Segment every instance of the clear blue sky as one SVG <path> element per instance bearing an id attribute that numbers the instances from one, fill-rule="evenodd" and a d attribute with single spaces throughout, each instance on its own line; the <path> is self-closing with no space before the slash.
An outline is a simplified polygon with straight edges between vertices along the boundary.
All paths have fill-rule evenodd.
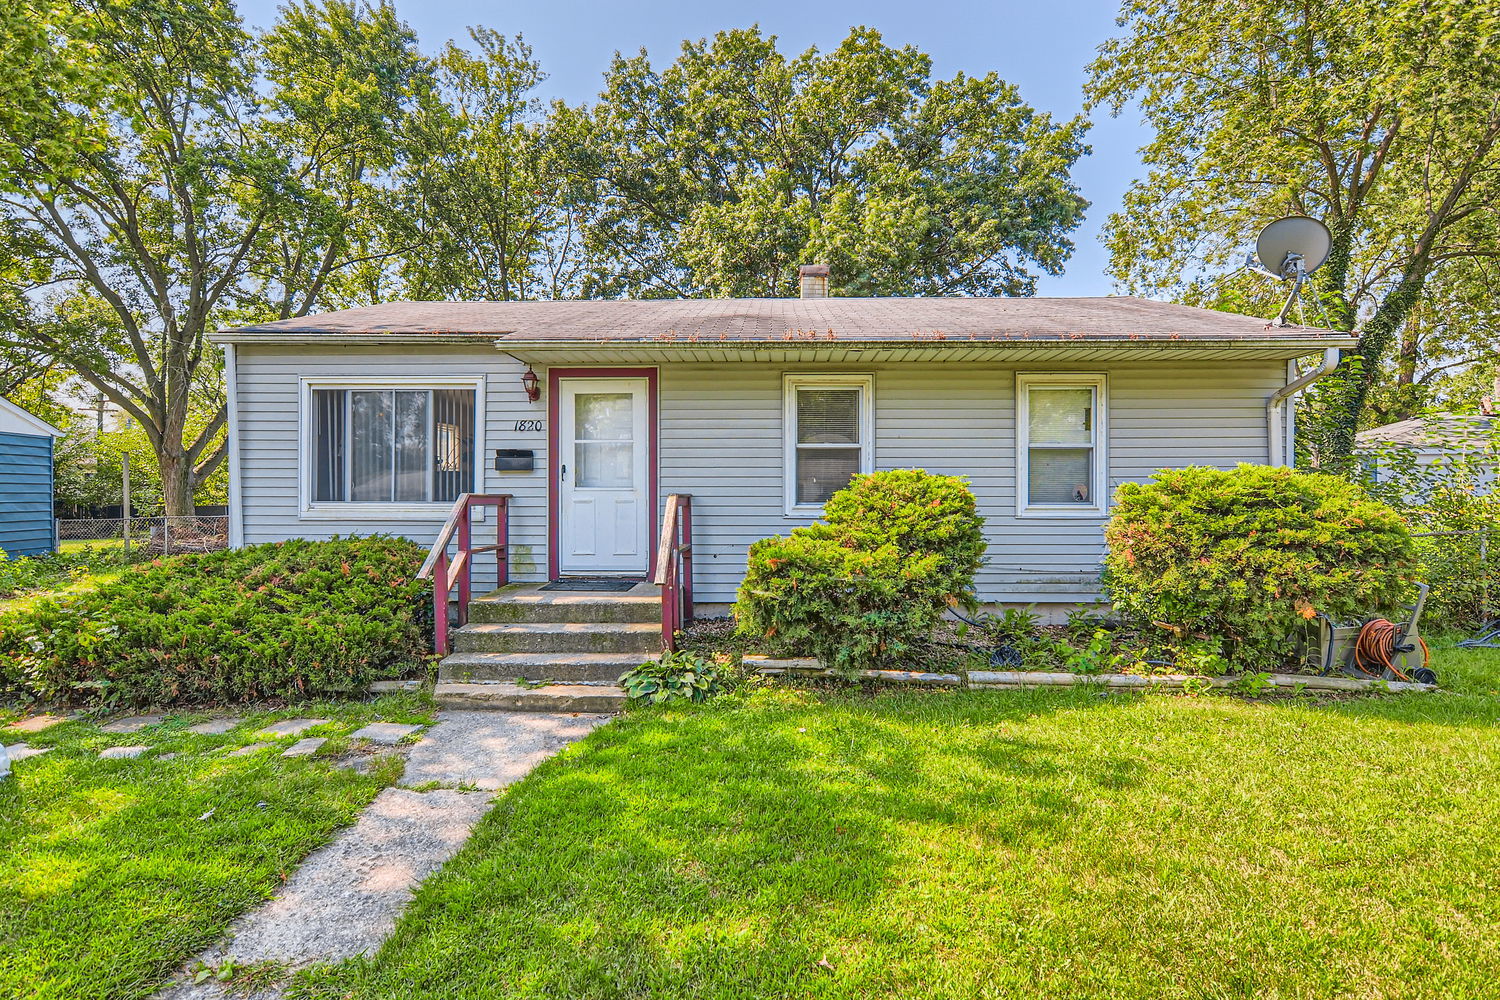
<path id="1" fill-rule="evenodd" d="M 1049 2 L 926 0 L 867 0 L 861 3 L 760 0 L 752 4 L 647 0 L 591 4 L 572 0 L 537 0 L 523 5 L 447 0 L 394 0 L 398 14 L 418 33 L 424 51 L 433 52 L 450 38 L 464 40 L 467 25 L 482 24 L 507 34 L 523 33 L 549 77 L 543 94 L 576 103 L 595 97 L 612 53 L 646 48 L 657 66 L 674 59 L 682 39 L 706 37 L 721 29 L 759 24 L 764 32 L 779 36 L 783 51 L 799 53 L 812 45 L 824 50 L 837 46 L 852 25 L 866 24 L 881 31 L 888 45 L 913 44 L 933 58 L 935 75 L 946 79 L 961 70 L 977 76 L 993 70 L 1018 86 L 1025 101 L 1062 119 L 1081 110 L 1084 69 L 1100 43 L 1114 33 L 1117 3 L 1110 0 L 1053 0 Z M 1097 232 L 1108 215 L 1118 207 L 1127 184 L 1141 171 L 1136 150 L 1150 138 L 1136 116 L 1128 113 L 1117 120 L 1098 115 L 1088 138 L 1095 152 L 1076 166 L 1073 177 L 1092 204 L 1075 240 L 1078 248 L 1060 278 L 1042 277 L 1040 295 L 1099 295 L 1112 290 Z M 276 0 L 239 0 L 239 8 L 250 26 L 266 26 L 275 19 Z"/>

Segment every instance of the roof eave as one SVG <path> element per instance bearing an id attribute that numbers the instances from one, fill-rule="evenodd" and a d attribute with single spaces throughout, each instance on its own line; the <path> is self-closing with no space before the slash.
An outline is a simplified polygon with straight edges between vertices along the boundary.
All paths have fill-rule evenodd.
<path id="1" fill-rule="evenodd" d="M 418 344 L 463 344 L 488 343 L 506 335 L 506 331 L 460 332 L 446 332 L 440 333 L 372 331 L 355 332 L 345 331 L 317 331 L 277 332 L 242 328 L 217 331 L 208 335 L 208 340 L 218 344 L 318 345 L 352 346 L 356 345 L 387 344 L 411 345 Z"/>
<path id="2" fill-rule="evenodd" d="M 909 363 L 1123 363 L 1172 360 L 1279 361 L 1315 354 L 1329 347 L 1350 348 L 1357 342 L 1349 337 L 1250 339 L 1231 338 L 1159 340 L 1112 338 L 981 340 L 927 338 L 894 340 L 819 339 L 735 341 L 723 340 L 592 340 L 497 339 L 495 347 L 520 360 L 537 364 L 565 364 L 575 359 L 592 363 L 746 362 Z"/>
<path id="3" fill-rule="evenodd" d="M 35 430 L 37 436 L 49 436 L 55 438 L 66 436 L 66 431 L 53 425 L 18 405 L 0 397 L 0 409 Z"/>

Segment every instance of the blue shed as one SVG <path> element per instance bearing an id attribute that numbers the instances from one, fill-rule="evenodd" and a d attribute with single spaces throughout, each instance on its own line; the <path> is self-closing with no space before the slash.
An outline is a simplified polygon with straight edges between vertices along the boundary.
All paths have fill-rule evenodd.
<path id="1" fill-rule="evenodd" d="M 10 558 L 39 555 L 54 551 L 56 546 L 53 494 L 54 486 L 53 443 L 63 432 L 0 396 L 0 549 Z"/>

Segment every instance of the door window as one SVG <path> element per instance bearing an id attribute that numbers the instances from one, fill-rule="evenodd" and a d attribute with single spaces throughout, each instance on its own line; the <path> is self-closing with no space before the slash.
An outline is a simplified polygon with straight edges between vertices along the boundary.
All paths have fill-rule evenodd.
<path id="1" fill-rule="evenodd" d="M 577 393 L 575 397 L 574 445 L 575 485 L 581 488 L 632 488 L 634 484 L 634 407 L 632 393 Z"/>

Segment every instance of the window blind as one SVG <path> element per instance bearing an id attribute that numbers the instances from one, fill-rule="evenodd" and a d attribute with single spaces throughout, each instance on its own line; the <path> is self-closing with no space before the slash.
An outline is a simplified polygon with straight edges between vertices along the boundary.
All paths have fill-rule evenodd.
<path id="1" fill-rule="evenodd" d="M 835 492 L 847 485 L 851 477 L 860 471 L 862 461 L 861 418 L 862 392 L 857 388 L 833 387 L 809 387 L 796 389 L 796 476 L 795 499 L 796 504 L 821 505 Z"/>
<path id="2" fill-rule="evenodd" d="M 470 389 L 372 389 L 314 389 L 312 393 L 312 490 L 314 503 L 333 502 L 405 503 L 450 502 L 473 488 L 475 465 L 475 392 Z"/>

